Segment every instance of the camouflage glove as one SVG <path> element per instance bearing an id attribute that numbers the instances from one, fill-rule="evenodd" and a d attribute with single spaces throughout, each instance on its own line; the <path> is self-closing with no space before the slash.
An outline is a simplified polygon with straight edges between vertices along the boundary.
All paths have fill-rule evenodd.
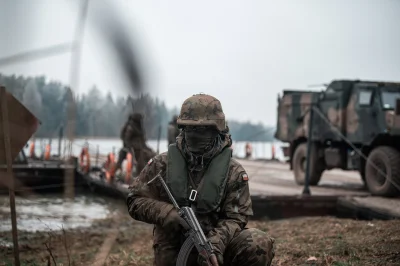
<path id="1" fill-rule="evenodd" d="M 209 265 L 206 260 L 203 256 L 199 254 L 198 256 L 197 263 L 200 266 L 207 266 Z M 217 252 L 215 252 L 216 258 L 217 256 L 218 265 L 221 266 L 223 265 L 223 255 Z"/>
<path id="2" fill-rule="evenodd" d="M 176 230 L 176 231 L 182 228 L 179 227 L 181 226 L 187 228 L 188 226 L 184 219 L 180 217 L 176 209 L 172 209 L 167 215 L 163 223 L 162 227 L 167 229 Z"/>

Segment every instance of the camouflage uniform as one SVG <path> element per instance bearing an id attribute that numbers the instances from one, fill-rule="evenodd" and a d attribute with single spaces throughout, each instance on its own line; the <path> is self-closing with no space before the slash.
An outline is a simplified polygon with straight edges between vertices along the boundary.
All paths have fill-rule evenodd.
<path id="1" fill-rule="evenodd" d="M 205 214 L 195 213 L 205 234 L 216 250 L 216 254 L 223 258 L 223 265 L 244 265 L 261 266 L 270 265 L 274 256 L 273 240 L 260 230 L 246 228 L 248 217 L 253 214 L 247 175 L 243 167 L 231 157 L 227 170 L 227 180 L 219 210 Z M 153 235 L 154 265 L 159 266 L 175 265 L 180 248 L 184 241 L 180 228 L 168 229 L 163 226 L 174 208 L 160 182 L 147 183 L 159 172 L 166 173 L 168 160 L 168 151 L 156 156 L 148 162 L 146 166 L 130 187 L 130 192 L 127 198 L 128 211 L 132 218 L 154 225 Z M 225 126 L 225 119 L 219 101 L 212 96 L 200 94 L 187 99 L 183 105 L 178 122 L 179 126 L 202 125 L 213 125 L 218 129 L 223 138 L 217 152 L 221 152 L 224 148 L 230 149 L 232 142 Z M 177 136 L 177 148 L 183 153 L 185 152 L 184 137 L 184 130 Z M 192 172 L 195 183 L 199 184 L 204 174 L 205 169 L 197 172 Z M 197 265 L 197 251 L 194 250 L 189 259 L 188 265 Z M 164 173 L 163 178 L 167 180 Z"/>
<path id="2" fill-rule="evenodd" d="M 179 133 L 179 129 L 177 123 L 178 116 L 174 116 L 172 121 L 169 123 L 168 128 L 168 145 L 172 144 L 176 142 L 176 138 L 177 138 L 180 132 Z"/>
<path id="3" fill-rule="evenodd" d="M 131 151 L 137 162 L 137 174 L 144 168 L 145 164 L 151 157 L 155 156 L 155 154 L 146 144 L 145 134 L 142 123 L 143 116 L 139 113 L 135 113 L 130 115 L 128 120 L 121 132 L 121 137 L 123 141 L 123 147 L 119 154 L 119 159 L 117 165 L 117 169 L 121 167 L 123 161 L 126 157 L 127 152 Z"/>

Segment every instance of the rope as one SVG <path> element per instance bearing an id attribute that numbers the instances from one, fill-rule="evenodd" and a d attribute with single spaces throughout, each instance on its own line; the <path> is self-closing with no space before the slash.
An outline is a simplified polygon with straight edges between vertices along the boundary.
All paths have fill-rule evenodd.
<path id="1" fill-rule="evenodd" d="M 319 109 L 312 106 L 313 110 L 317 112 L 320 117 L 334 130 L 336 134 L 338 134 L 354 151 L 358 153 L 358 155 L 362 157 L 366 162 L 367 163 L 365 164 L 370 163 L 374 169 L 378 171 L 380 174 L 384 176 L 386 180 L 387 180 L 400 191 L 400 186 L 398 185 L 394 182 L 380 169 L 370 160 L 353 144 L 334 126 L 331 123 Z"/>
<path id="2" fill-rule="evenodd" d="M 73 51 L 74 47 L 73 43 L 61 43 L 63 44 L 59 44 L 47 47 L 16 54 L 7 57 L 1 58 L 0 59 L 0 66 L 5 66 L 16 63 L 26 61 L 34 60 L 56 55 Z"/>
<path id="3" fill-rule="evenodd" d="M 29 194 L 36 194 L 31 190 L 37 190 L 49 188 L 54 188 L 63 187 L 67 185 L 73 184 L 77 184 L 74 182 L 75 183 L 69 182 L 64 182 L 61 184 L 45 185 L 37 186 L 21 187 L 23 188 L 14 189 L 15 192 L 25 192 L 27 191 L 31 193 Z M 8 188 L 7 190 L 0 190 L 0 193 L 4 193 L 8 192 Z M 84 185 L 75 185 L 75 188 L 84 187 Z"/>

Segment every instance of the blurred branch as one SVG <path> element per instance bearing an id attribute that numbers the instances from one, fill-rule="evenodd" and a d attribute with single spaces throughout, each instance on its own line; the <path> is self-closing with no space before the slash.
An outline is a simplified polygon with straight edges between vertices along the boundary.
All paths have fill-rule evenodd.
<path id="1" fill-rule="evenodd" d="M 4 66 L 17 63 L 34 60 L 41 59 L 43 58 L 70 52 L 74 50 L 75 45 L 72 43 L 62 43 L 64 44 L 59 44 L 47 47 L 20 53 L 9 56 L 8 57 L 0 58 L 0 66 Z"/>
<path id="2" fill-rule="evenodd" d="M 84 34 L 85 23 L 87 15 L 89 3 L 89 0 L 86 0 L 83 4 L 78 20 L 75 31 L 74 41 L 76 45 L 71 57 L 70 74 L 70 84 L 71 94 L 68 100 L 67 110 L 67 118 L 66 133 L 68 141 L 68 156 L 71 156 L 72 150 L 72 144 L 74 136 L 75 127 L 76 119 L 76 103 L 74 93 L 76 94 L 79 83 L 80 72 L 81 50 L 81 46 Z M 74 190 L 73 192 L 74 184 L 74 172 L 70 169 L 65 170 L 65 179 L 70 185 L 67 187 L 65 187 L 65 196 L 68 198 L 73 198 Z"/>
<path id="3" fill-rule="evenodd" d="M 51 247 L 52 239 L 53 235 L 52 237 L 51 230 L 49 233 L 48 231 L 49 239 L 49 245 L 46 244 L 48 243 L 44 243 L 45 247 L 53 261 L 54 265 L 57 265 L 56 261 L 51 249 L 52 249 Z"/>
<path id="4" fill-rule="evenodd" d="M 63 240 L 65 241 L 63 241 L 66 252 L 67 253 L 68 265 L 71 266 L 71 261 L 70 254 L 67 241 L 67 235 L 65 230 L 63 226 L 62 225 Z"/>

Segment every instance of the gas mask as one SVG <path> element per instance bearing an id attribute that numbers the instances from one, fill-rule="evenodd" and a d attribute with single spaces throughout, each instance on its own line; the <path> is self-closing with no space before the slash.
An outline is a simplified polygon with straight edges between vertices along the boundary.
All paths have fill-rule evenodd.
<path id="1" fill-rule="evenodd" d="M 218 136 L 218 132 L 215 128 L 206 126 L 186 126 L 184 129 L 185 134 L 184 134 L 187 147 L 190 152 L 197 155 L 201 155 L 209 151 L 213 148 L 214 142 L 217 136 Z"/>

